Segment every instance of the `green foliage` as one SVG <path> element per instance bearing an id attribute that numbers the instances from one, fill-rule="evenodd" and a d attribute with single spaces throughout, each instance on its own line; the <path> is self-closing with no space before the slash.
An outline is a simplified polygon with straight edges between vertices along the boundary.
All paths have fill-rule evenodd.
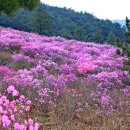
<path id="1" fill-rule="evenodd" d="M 130 47 L 128 48 L 126 48 L 126 53 L 129 58 L 130 56 Z"/>
<path id="2" fill-rule="evenodd" d="M 116 37 L 115 44 L 117 47 L 122 47 L 123 45 L 121 41 L 117 38 Z"/>
<path id="3" fill-rule="evenodd" d="M 42 5 L 40 5 L 40 7 L 39 5 L 33 13 L 30 20 L 30 23 L 32 31 L 36 32 L 40 34 L 46 34 L 47 36 L 50 27 L 52 23 L 52 21 L 51 17 L 47 11 L 43 8 L 42 9 Z"/>
<path id="4" fill-rule="evenodd" d="M 31 31 L 31 29 L 28 21 L 30 20 L 30 15 L 31 15 L 30 11 L 26 11 L 26 10 L 22 8 L 20 9 L 13 14 L 13 17 L 11 17 L 11 23 L 13 27 L 14 28 L 20 30 L 27 31 Z"/>
<path id="5" fill-rule="evenodd" d="M 115 44 L 116 39 L 117 39 L 113 32 L 110 32 L 107 39 L 107 42 L 111 44 Z"/>
<path id="6" fill-rule="evenodd" d="M 130 21 L 126 16 L 126 23 L 127 31 L 130 31 Z"/>
<path id="7" fill-rule="evenodd" d="M 11 14 L 12 12 L 17 10 L 20 6 L 18 0 L 0 0 L 0 11 L 2 11 L 8 14 Z"/>
<path id="8" fill-rule="evenodd" d="M 123 54 L 128 55 L 126 56 L 130 57 L 130 44 L 126 43 L 121 44 L 121 42 L 119 47 L 122 48 L 123 52 Z M 129 61 L 130 61 L 130 60 L 129 59 Z"/>
<path id="9" fill-rule="evenodd" d="M 62 33 L 62 37 L 64 37 L 68 39 L 72 39 L 74 37 L 70 34 L 65 30 L 64 30 L 60 33 Z"/>
<path id="10" fill-rule="evenodd" d="M 125 33 L 126 37 L 126 42 L 129 43 L 130 43 L 130 21 L 126 16 L 126 24 L 127 32 Z"/>
<path id="11" fill-rule="evenodd" d="M 98 43 L 103 43 L 103 38 L 101 30 L 98 28 L 97 27 L 93 35 L 94 41 Z"/>
<path id="12" fill-rule="evenodd" d="M 127 62 L 127 65 L 130 65 L 130 58 Z"/>
<path id="13" fill-rule="evenodd" d="M 126 38 L 126 42 L 125 46 L 123 46 L 124 53 L 129 57 L 130 57 L 130 21 L 126 16 L 126 33 L 125 34 Z"/>
<path id="14" fill-rule="evenodd" d="M 74 34 L 74 38 L 77 40 L 84 40 L 85 38 L 85 32 L 83 28 L 79 27 L 78 26 L 75 30 Z"/>
<path id="15" fill-rule="evenodd" d="M 36 7 L 37 4 L 40 3 L 40 0 L 0 0 L 0 13 L 1 11 L 7 13 L 7 14 L 11 14 L 19 8 L 23 7 L 26 8 L 30 9 L 31 10 L 35 7 Z"/>
<path id="16" fill-rule="evenodd" d="M 90 14 L 85 12 L 86 13 L 80 12 L 75 12 L 74 10 L 63 8 L 54 7 L 45 5 L 44 4 L 40 5 L 41 7 L 41 11 L 43 13 L 38 13 L 40 10 L 38 11 L 39 7 L 33 11 L 30 12 L 29 10 L 23 9 L 29 7 L 31 10 L 35 2 L 37 3 L 40 0 L 13 0 L 15 1 L 19 1 L 19 5 L 17 8 L 17 10 L 19 6 L 23 8 L 17 11 L 14 11 L 12 17 L 4 15 L 6 14 L 4 13 L 3 12 L 1 16 L 0 14 L 0 26 L 11 27 L 20 30 L 37 32 L 38 33 L 47 35 L 51 36 L 55 35 L 56 36 L 61 36 L 70 39 L 75 39 L 83 41 L 92 41 L 102 43 L 107 41 L 108 39 L 108 35 L 109 35 L 111 31 L 120 41 L 124 41 L 124 36 L 125 28 L 121 27 L 118 23 L 113 23 L 109 20 L 101 20 Z M 8 12 L 12 14 L 13 10 L 12 11 L 8 11 Z M 6 1 L 4 0 L 0 0 L 0 5 L 2 1 Z M 5 0 L 8 1 L 13 1 L 11 0 Z M 31 1 L 32 5 L 28 3 L 30 3 Z M 40 26 L 38 23 L 39 20 Z M 5 12 L 7 12 L 6 11 L 2 10 Z M 80 28 L 82 29 L 77 29 Z"/>
<path id="17" fill-rule="evenodd" d="M 108 43 L 114 45 L 118 47 L 123 47 L 123 45 L 121 41 L 119 40 L 121 39 L 119 39 L 115 36 L 113 32 L 110 32 L 108 36 L 107 41 Z M 119 53 L 119 51 L 116 52 Z"/>
<path id="18" fill-rule="evenodd" d="M 20 5 L 20 7 L 27 8 L 30 10 L 34 10 L 32 9 L 35 8 L 40 2 L 40 0 L 18 0 Z"/>
<path id="19" fill-rule="evenodd" d="M 12 21 L 10 17 L 8 16 L 6 16 L 8 15 L 2 12 L 0 14 L 0 25 L 5 26 L 3 27 L 8 27 L 13 25 L 11 21 Z"/>

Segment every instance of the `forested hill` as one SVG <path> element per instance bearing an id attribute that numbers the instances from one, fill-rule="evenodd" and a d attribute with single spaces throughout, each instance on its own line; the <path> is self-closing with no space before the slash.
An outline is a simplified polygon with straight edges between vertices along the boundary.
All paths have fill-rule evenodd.
<path id="1" fill-rule="evenodd" d="M 74 10 L 70 9 L 54 7 L 46 5 L 42 4 L 44 5 L 41 5 L 36 9 L 32 12 L 31 12 L 27 10 L 21 9 L 16 12 L 11 16 L 7 16 L 6 14 L 2 13 L 0 15 L 0 26 L 11 27 L 19 30 L 28 31 L 33 31 L 41 34 L 51 36 L 53 35 L 57 36 L 61 36 L 70 39 L 74 39 L 86 41 L 91 41 L 100 42 L 100 43 L 112 40 L 112 38 L 118 40 L 124 40 L 124 36 L 125 28 L 121 27 L 119 23 L 113 23 L 109 20 L 105 20 L 99 19 L 93 15 L 86 12 L 85 13 L 81 12 L 75 12 Z M 38 28 L 39 29 L 41 30 L 39 32 Z"/>
<path id="2" fill-rule="evenodd" d="M 53 32 L 55 32 L 55 29 L 58 30 L 58 35 L 60 35 L 62 34 L 63 36 L 67 34 L 69 34 L 70 37 L 73 37 L 76 31 L 76 29 L 80 28 L 85 31 L 85 40 L 91 41 L 95 40 L 99 40 L 96 38 L 100 37 L 103 37 L 103 40 L 106 40 L 110 32 L 112 32 L 119 38 L 123 39 L 125 37 L 123 37 L 125 29 L 121 27 L 119 23 L 113 23 L 109 20 L 105 20 L 99 19 L 93 15 L 86 12 L 85 13 L 81 12 L 80 13 L 70 9 L 45 6 L 47 11 L 53 16 L 57 24 L 55 24 Z M 58 23 L 58 27 L 57 25 Z M 98 33 L 98 37 L 97 35 Z"/>

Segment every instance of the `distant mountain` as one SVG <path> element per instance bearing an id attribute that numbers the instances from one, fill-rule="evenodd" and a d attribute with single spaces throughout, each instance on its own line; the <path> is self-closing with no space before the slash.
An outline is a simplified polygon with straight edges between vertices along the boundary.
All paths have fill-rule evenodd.
<path id="1" fill-rule="evenodd" d="M 125 20 L 112 20 L 113 23 L 118 23 L 122 26 L 126 25 L 125 24 Z"/>

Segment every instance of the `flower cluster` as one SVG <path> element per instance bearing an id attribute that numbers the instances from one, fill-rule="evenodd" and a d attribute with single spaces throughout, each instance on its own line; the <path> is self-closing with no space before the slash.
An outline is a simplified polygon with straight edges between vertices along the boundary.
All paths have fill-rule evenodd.
<path id="1" fill-rule="evenodd" d="M 28 120 L 28 118 L 24 118 L 24 117 L 27 113 L 27 112 L 29 113 L 31 108 L 32 102 L 32 101 L 27 99 L 24 95 L 20 95 L 18 91 L 16 90 L 14 86 L 10 85 L 12 86 L 9 86 L 5 92 L 8 94 L 2 94 L 0 97 L 0 116 L 1 116 L 0 120 L 1 124 L 0 128 L 4 128 L 9 129 L 13 128 L 15 130 L 28 130 L 26 129 L 34 130 L 38 130 L 40 126 L 38 122 L 35 123 L 33 120 L 34 119 L 29 118 Z M 11 99 L 12 96 L 12 101 Z"/>

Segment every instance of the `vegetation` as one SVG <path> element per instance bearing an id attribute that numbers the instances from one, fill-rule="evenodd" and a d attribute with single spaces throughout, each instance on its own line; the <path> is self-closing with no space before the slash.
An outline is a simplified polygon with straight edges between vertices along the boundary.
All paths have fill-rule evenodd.
<path id="1" fill-rule="evenodd" d="M 52 19 L 48 12 L 44 10 L 46 9 L 42 8 L 42 6 L 39 6 L 35 9 L 37 10 L 34 10 L 31 16 L 30 21 L 30 26 L 31 30 L 37 33 L 42 34 L 46 34 L 47 35 L 48 34 L 49 36 L 49 30 L 51 26 L 52 22 Z"/>
<path id="2" fill-rule="evenodd" d="M 107 39 L 107 42 L 111 44 L 115 44 L 116 38 L 116 36 L 112 33 L 114 32 L 110 32 Z"/>
<path id="3" fill-rule="evenodd" d="M 130 96 L 130 76 L 128 73 L 130 66 L 130 62 L 126 56 L 116 54 L 118 48 L 122 53 L 122 49 L 112 46 L 114 45 L 89 43 L 72 40 L 68 40 L 60 37 L 53 37 L 41 36 L 33 33 L 29 33 L 5 28 L 1 28 L 0 37 L 0 62 L 0 86 L 0 117 L 0 129 L 3 130 L 26 130 L 30 129 L 35 130 L 84 130 L 86 129 L 91 130 L 100 130 L 107 129 L 116 130 L 130 129 L 129 120 L 130 110 L 129 112 Z"/>
<path id="4" fill-rule="evenodd" d="M 126 30 L 125 35 L 126 39 L 125 37 L 125 42 L 122 44 L 118 39 L 114 40 L 116 41 L 115 45 L 118 47 L 122 48 L 123 50 L 122 54 L 124 55 L 124 54 L 128 56 L 130 61 L 130 21 L 126 16 Z M 112 37 L 112 39 L 113 39 L 113 38 Z M 113 43 L 114 43 L 114 42 L 113 41 Z M 118 50 L 118 52 L 119 52 L 119 51 Z"/>
<path id="5" fill-rule="evenodd" d="M 0 25 L 5 26 L 0 28 L 0 118 L 0 129 L 3 130 L 86 130 L 129 130 L 130 128 L 129 122 L 130 114 L 130 43 L 130 20 L 126 17 L 126 29 L 117 23 L 113 23 L 109 20 L 101 20 L 88 13 L 76 12 L 70 9 L 53 7 L 47 5 L 41 4 L 34 9 L 35 5 L 39 4 L 39 0 L 1 0 L 0 3 L 1 10 L 0 19 Z M 3 27 L 12 27 L 19 30 L 17 30 Z M 126 37 L 125 40 L 124 33 Z"/>
<path id="6" fill-rule="evenodd" d="M 74 38 L 77 40 L 81 40 L 79 41 L 85 40 L 85 30 L 83 28 L 79 27 L 77 29 L 76 27 L 74 34 Z"/>
<path id="7" fill-rule="evenodd" d="M 40 34 L 51 36 L 61 36 L 70 39 L 75 39 L 85 41 L 103 42 L 107 42 L 110 33 L 112 33 L 115 35 L 116 39 L 120 39 L 118 40 L 123 41 L 125 40 L 124 34 L 125 32 L 125 28 L 120 26 L 121 25 L 117 23 L 113 23 L 109 20 L 101 20 L 90 14 L 86 12 L 85 13 L 81 12 L 75 12 L 74 10 L 63 8 L 54 7 L 42 4 L 33 11 L 26 10 L 22 8 L 14 12 L 11 17 L 5 14 L 6 13 L 1 13 L 0 18 L 0 25 L 6 27 L 11 27 L 15 29 L 26 31 L 36 32 Z M 42 13 L 38 14 L 38 8 L 41 8 L 40 12 Z M 39 31 L 39 27 L 36 26 L 40 26 L 42 31 Z M 38 21 L 40 21 L 40 25 L 39 23 Z"/>
<path id="8" fill-rule="evenodd" d="M 40 0 L 0 0 L 0 13 L 2 11 L 8 14 L 11 14 L 15 11 L 20 8 L 26 8 L 30 10 L 31 10 L 35 7 L 40 3 Z"/>
<path id="9" fill-rule="evenodd" d="M 125 33 L 126 37 L 126 42 L 129 43 L 130 43 L 130 21 L 126 16 L 126 24 L 127 32 Z"/>

